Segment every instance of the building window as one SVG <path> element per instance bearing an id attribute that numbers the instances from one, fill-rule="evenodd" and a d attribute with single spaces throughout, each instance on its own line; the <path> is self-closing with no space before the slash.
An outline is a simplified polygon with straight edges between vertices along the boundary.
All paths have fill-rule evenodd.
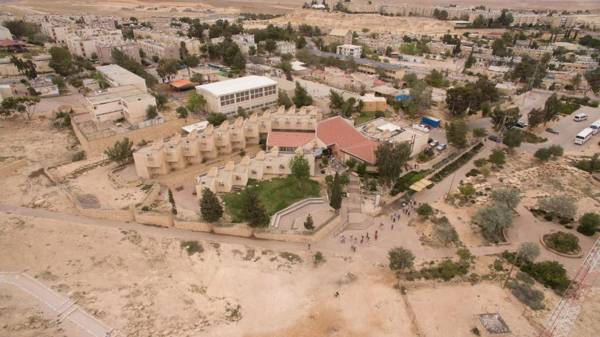
<path id="1" fill-rule="evenodd" d="M 221 106 L 224 106 L 229 105 L 235 103 L 235 95 L 233 94 L 228 94 L 230 95 L 225 95 L 220 97 Z"/>
<path id="2" fill-rule="evenodd" d="M 273 86 L 269 86 L 264 88 L 264 95 L 267 96 L 272 95 L 276 93 L 276 87 L 274 84 Z"/>

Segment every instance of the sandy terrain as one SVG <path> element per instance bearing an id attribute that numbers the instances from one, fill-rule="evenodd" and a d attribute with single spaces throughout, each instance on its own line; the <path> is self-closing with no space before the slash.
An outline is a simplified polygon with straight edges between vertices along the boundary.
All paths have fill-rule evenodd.
<path id="1" fill-rule="evenodd" d="M 56 290 L 77 300 L 82 307 L 127 336 L 271 336 L 275 335 L 298 336 L 384 336 L 411 335 L 410 325 L 399 292 L 393 288 L 394 278 L 388 271 L 360 261 L 345 262 L 342 258 L 328 256 L 326 264 L 316 269 L 310 262 L 290 262 L 276 252 L 239 245 L 201 243 L 205 251 L 191 256 L 181 249 L 179 240 L 158 235 L 141 235 L 136 232 L 84 226 L 61 222 L 0 215 L 0 248 L 0 270 L 28 272 Z M 305 261 L 310 258 L 305 253 L 299 253 Z M 341 294 L 337 299 L 333 295 L 337 290 Z M 346 277 L 350 271 L 357 277 Z"/>
<path id="2" fill-rule="evenodd" d="M 32 173 L 43 167 L 51 166 L 70 161 L 78 147 L 76 138 L 68 131 L 53 128 L 48 120 L 33 120 L 29 122 L 18 120 L 0 122 L 0 143 L 5 145 L 0 147 L 0 166 L 18 160 L 24 160 L 24 165 L 19 168 L 16 173 L 0 177 L 3 193 L 0 193 L 0 202 L 18 205 L 27 205 L 31 207 L 43 207 L 56 210 L 62 210 L 67 207 L 64 198 L 55 187 L 50 187 L 50 182 L 42 175 Z"/>

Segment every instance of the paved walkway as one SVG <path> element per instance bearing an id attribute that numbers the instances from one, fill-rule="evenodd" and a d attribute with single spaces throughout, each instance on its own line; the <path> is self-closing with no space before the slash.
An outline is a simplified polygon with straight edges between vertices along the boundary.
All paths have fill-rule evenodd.
<path id="1" fill-rule="evenodd" d="M 0 272 L 0 283 L 6 283 L 17 287 L 32 296 L 36 298 L 50 309 L 56 314 L 56 318 L 60 323 L 66 319 L 73 323 L 83 330 L 88 336 L 97 337 L 112 337 L 116 336 L 110 328 L 100 321 L 86 312 L 71 300 L 54 291 L 35 279 L 24 273 L 8 272 Z"/>

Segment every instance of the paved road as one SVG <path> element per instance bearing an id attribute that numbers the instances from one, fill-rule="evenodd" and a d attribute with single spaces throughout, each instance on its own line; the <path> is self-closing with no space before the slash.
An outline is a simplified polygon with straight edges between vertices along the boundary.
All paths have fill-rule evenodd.
<path id="1" fill-rule="evenodd" d="M 54 291 L 35 279 L 24 273 L 0 272 L 0 283 L 6 283 L 17 287 L 23 291 L 36 298 L 50 309 L 56 314 L 57 320 L 62 321 L 66 319 L 73 323 L 83 330 L 88 336 L 95 337 L 100 337 L 117 336 L 110 333 L 113 330 L 97 319 L 86 312 L 71 300 Z"/>

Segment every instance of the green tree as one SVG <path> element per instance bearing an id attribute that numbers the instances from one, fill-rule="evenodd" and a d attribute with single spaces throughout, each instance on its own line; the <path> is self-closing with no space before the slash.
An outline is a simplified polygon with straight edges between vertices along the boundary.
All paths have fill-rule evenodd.
<path id="1" fill-rule="evenodd" d="M 330 198 L 330 205 L 337 213 L 341 207 L 342 203 L 343 185 L 340 178 L 339 174 L 336 172 L 331 185 Z"/>
<path id="2" fill-rule="evenodd" d="M 505 159 L 506 157 L 504 152 L 500 149 L 493 149 L 488 159 L 488 161 L 496 166 L 501 166 L 505 163 Z"/>
<path id="3" fill-rule="evenodd" d="M 203 220 L 210 222 L 216 222 L 221 218 L 223 214 L 223 210 L 222 206 L 217 197 L 210 189 L 204 188 L 202 192 L 202 198 L 200 202 L 201 215 Z"/>
<path id="4" fill-rule="evenodd" d="M 203 110 L 207 103 L 205 98 L 201 95 L 196 92 L 197 91 L 193 91 L 189 94 L 186 106 L 186 107 L 190 112 L 198 114 L 199 113 Z"/>
<path id="5" fill-rule="evenodd" d="M 448 80 L 447 80 L 442 72 L 435 69 L 433 69 L 425 78 L 425 82 L 429 85 L 433 87 L 439 88 L 446 87 L 448 84 Z"/>
<path id="6" fill-rule="evenodd" d="M 187 118 L 188 114 L 188 112 L 187 108 L 183 106 L 179 106 L 176 110 L 176 112 L 178 116 L 178 118 Z"/>
<path id="7" fill-rule="evenodd" d="M 459 148 L 463 148 L 467 146 L 467 139 L 468 127 L 465 121 L 461 119 L 462 120 L 457 120 L 446 124 L 446 136 L 449 143 Z"/>
<path id="8" fill-rule="evenodd" d="M 388 252 L 389 264 L 389 268 L 393 271 L 399 271 L 407 269 L 412 268 L 415 258 L 414 254 L 409 250 L 401 247 L 397 247 L 392 249 Z"/>
<path id="9" fill-rule="evenodd" d="M 124 164 L 130 162 L 133 157 L 133 142 L 126 137 L 121 140 L 116 142 L 112 147 L 107 148 L 104 152 L 110 160 L 116 162 L 120 164 Z"/>
<path id="10" fill-rule="evenodd" d="M 545 111 L 541 109 L 533 109 L 529 112 L 528 117 L 528 124 L 530 128 L 534 128 L 543 123 L 545 123 Z"/>
<path id="11" fill-rule="evenodd" d="M 336 91 L 332 89 L 330 91 L 329 98 L 329 102 L 330 100 L 329 106 L 333 111 L 337 111 L 341 110 L 344 103 L 345 102 L 343 96 Z"/>
<path id="12" fill-rule="evenodd" d="M 597 95 L 600 91 L 600 67 L 596 67 L 596 68 L 585 73 L 584 76 L 586 80 L 590 86 L 591 90 Z"/>
<path id="13" fill-rule="evenodd" d="M 520 194 L 520 190 L 517 188 L 506 186 L 507 187 L 502 187 L 492 190 L 490 197 L 493 202 L 502 205 L 510 210 L 514 210 L 518 205 L 521 199 Z"/>
<path id="14" fill-rule="evenodd" d="M 314 228 L 314 222 L 312 218 L 311 214 L 308 214 L 308 215 L 304 223 L 304 226 L 306 230 L 313 230 Z"/>
<path id="15" fill-rule="evenodd" d="M 434 210 L 433 209 L 429 204 L 425 203 L 423 203 L 418 207 L 416 211 L 418 215 L 425 219 L 433 215 Z"/>
<path id="16" fill-rule="evenodd" d="M 146 119 L 148 120 L 156 118 L 158 116 L 157 107 L 154 105 L 149 105 L 146 110 Z"/>
<path id="17" fill-rule="evenodd" d="M 246 189 L 244 196 L 242 213 L 249 226 L 254 228 L 259 227 L 263 227 L 267 226 L 269 221 L 269 217 L 265 209 L 260 202 L 258 194 L 256 190 L 252 189 Z"/>
<path id="18" fill-rule="evenodd" d="M 164 111 L 168 102 L 168 99 L 166 95 L 161 93 L 152 93 L 152 94 L 155 98 L 156 102 L 156 106 L 159 111 Z"/>
<path id="19" fill-rule="evenodd" d="M 285 91 L 280 89 L 278 92 L 278 105 L 282 105 L 287 109 L 289 109 L 293 104 L 292 100 L 290 99 L 288 95 Z"/>
<path id="20" fill-rule="evenodd" d="M 10 61 L 11 59 L 11 62 L 17 69 L 20 74 L 24 75 L 29 79 L 33 79 L 37 77 L 37 74 L 36 65 L 32 60 L 28 60 L 24 61 L 20 58 L 19 58 L 14 55 L 12 55 Z"/>
<path id="21" fill-rule="evenodd" d="M 592 236 L 600 227 L 600 214 L 596 213 L 588 212 L 583 215 L 579 220 L 579 225 L 577 228 L 578 232 L 587 236 Z"/>
<path id="22" fill-rule="evenodd" d="M 295 155 L 290 161 L 291 175 L 297 179 L 302 180 L 308 180 L 310 177 L 310 166 L 308 160 L 301 155 Z"/>
<path id="23" fill-rule="evenodd" d="M 163 82 L 167 81 L 170 77 L 171 75 L 175 75 L 177 72 L 179 67 L 179 63 L 177 60 L 173 59 L 161 59 L 156 69 L 157 73 Z"/>
<path id="24" fill-rule="evenodd" d="M 51 58 L 48 65 L 57 73 L 63 76 L 67 76 L 73 73 L 74 69 L 73 60 L 71 55 L 68 49 L 63 47 L 55 46 L 49 49 L 49 51 Z"/>
<path id="25" fill-rule="evenodd" d="M 307 43 L 306 39 L 302 36 L 300 36 L 296 42 L 296 47 L 297 49 L 301 49 L 305 47 L 306 47 Z"/>
<path id="26" fill-rule="evenodd" d="M 507 126 L 514 125 L 518 122 L 521 117 L 518 107 L 511 108 L 507 109 L 501 109 L 498 105 L 492 112 L 490 116 L 493 126 L 496 131 L 500 131 L 504 130 Z"/>
<path id="27" fill-rule="evenodd" d="M 3 99 L 0 103 L 0 115 L 10 116 L 16 113 L 25 115 L 27 119 L 31 119 L 31 117 L 34 112 L 35 107 L 40 101 L 40 96 L 13 96 Z"/>
<path id="28" fill-rule="evenodd" d="M 552 217 L 556 217 L 563 220 L 569 220 L 574 218 L 576 214 L 577 210 L 577 205 L 575 199 L 569 196 L 565 195 L 554 195 L 539 200 L 537 204 L 537 208 L 544 211 Z"/>
<path id="29" fill-rule="evenodd" d="M 281 62 L 279 65 L 279 67 L 283 72 L 285 74 L 286 78 L 288 81 L 292 81 L 293 80 L 292 73 L 292 67 L 290 62 L 286 61 L 285 62 Z"/>
<path id="30" fill-rule="evenodd" d="M 404 166 L 410 157 L 411 153 L 411 148 L 408 142 L 396 143 L 384 142 L 378 146 L 375 152 L 376 160 L 376 164 L 379 176 L 384 185 L 389 186 L 396 182 L 400 175 Z"/>
<path id="31" fill-rule="evenodd" d="M 544 108 L 544 127 L 547 122 L 554 121 L 559 119 L 562 107 L 562 104 L 558 98 L 556 92 L 546 100 Z"/>
<path id="32" fill-rule="evenodd" d="M 505 240 L 503 231 L 512 225 L 513 219 L 512 211 L 504 206 L 497 204 L 478 209 L 473 219 L 481 228 L 483 236 L 489 241 L 497 243 Z"/>
<path id="33" fill-rule="evenodd" d="M 299 108 L 305 106 L 309 106 L 313 104 L 313 99 L 307 92 L 305 88 L 301 86 L 299 82 L 295 82 L 295 94 L 293 98 L 292 99 L 295 106 Z"/>
<path id="34" fill-rule="evenodd" d="M 210 124 L 214 126 L 218 126 L 222 124 L 227 118 L 224 114 L 220 113 L 211 113 L 207 116 L 207 120 Z"/>
<path id="35" fill-rule="evenodd" d="M 447 90 L 446 101 L 449 111 L 455 116 L 463 116 L 469 107 L 470 103 L 470 93 L 467 87 L 455 87 Z"/>
<path id="36" fill-rule="evenodd" d="M 468 69 L 472 67 L 475 64 L 476 60 L 474 56 L 473 57 L 473 52 L 472 50 L 465 62 L 464 69 Z"/>
<path id="37" fill-rule="evenodd" d="M 522 259 L 526 261 L 531 263 L 535 261 L 535 260 L 540 254 L 540 250 L 539 245 L 533 242 L 523 242 L 519 247 L 517 251 L 517 256 Z"/>
<path id="38" fill-rule="evenodd" d="M 509 147 L 511 151 L 515 148 L 519 147 L 521 145 L 523 138 L 523 134 L 521 130 L 515 128 L 511 128 L 504 133 L 503 140 L 503 144 L 504 144 Z"/>
<path id="39" fill-rule="evenodd" d="M 496 39 L 495 39 L 492 45 L 492 54 L 496 56 L 503 57 L 509 56 L 510 52 L 506 45 L 504 40 L 502 38 L 498 38 Z"/>

